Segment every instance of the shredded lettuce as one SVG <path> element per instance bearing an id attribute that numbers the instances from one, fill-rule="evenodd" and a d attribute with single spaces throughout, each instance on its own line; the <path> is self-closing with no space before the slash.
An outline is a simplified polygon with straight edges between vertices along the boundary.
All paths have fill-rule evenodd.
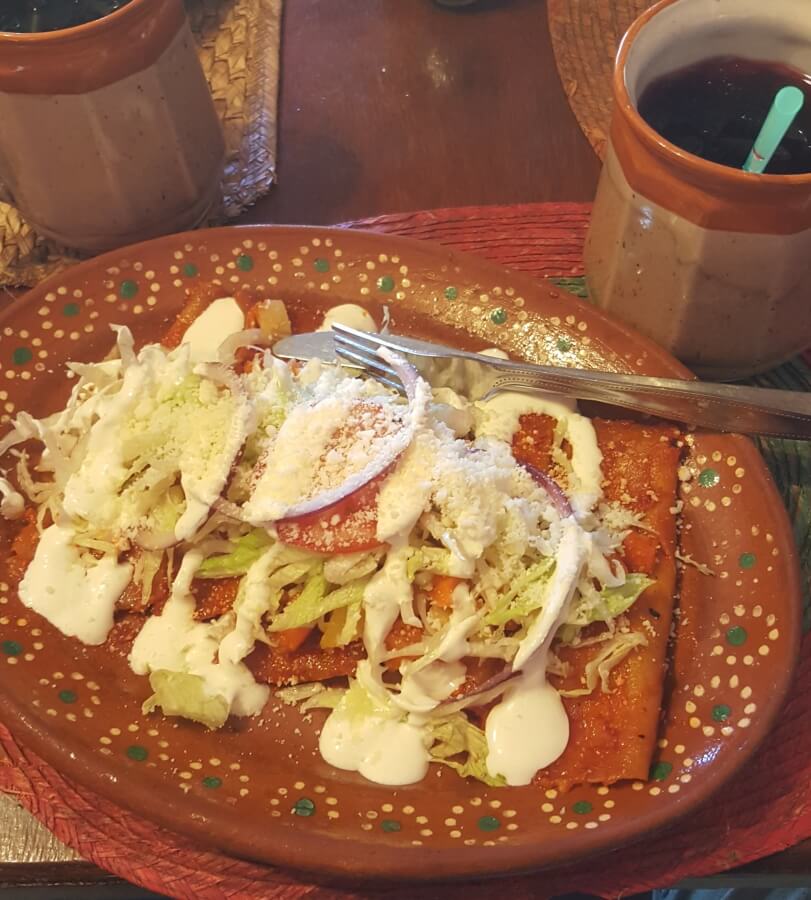
<path id="1" fill-rule="evenodd" d="M 247 397 L 214 379 L 192 372 L 192 365 L 184 349 L 169 352 L 150 344 L 122 367 L 118 391 L 101 391 L 59 417 L 52 425 L 38 427 L 62 495 L 62 507 L 70 517 L 91 522 L 98 532 L 147 538 L 146 546 L 155 547 L 191 537 L 207 515 L 209 507 L 220 494 L 250 426 L 250 405 Z M 179 484 L 183 499 L 181 511 L 171 489 Z M 174 523 L 173 534 L 166 527 Z"/>
<path id="2" fill-rule="evenodd" d="M 372 574 L 378 567 L 382 553 L 378 552 L 371 553 L 364 552 L 353 554 L 344 554 L 329 558 L 324 561 L 324 575 L 330 583 L 340 586 Z"/>
<path id="3" fill-rule="evenodd" d="M 263 620 L 266 613 L 276 614 L 285 588 L 298 584 L 312 574 L 315 565 L 307 553 L 276 544 L 254 563 L 246 576 L 242 578 L 233 608 L 236 615 L 236 621 L 232 632 L 225 637 L 220 646 L 220 658 L 232 662 L 239 662 L 248 655 L 257 640 L 268 642 Z"/>
<path id="4" fill-rule="evenodd" d="M 647 646 L 648 642 L 646 637 L 639 632 L 619 633 L 608 642 L 596 657 L 586 664 L 583 679 L 585 683 L 585 688 L 570 690 L 560 690 L 561 695 L 568 697 L 584 696 L 592 693 L 599 683 L 603 693 L 611 693 L 610 678 L 611 671 L 631 652 L 638 647 Z"/>
<path id="5" fill-rule="evenodd" d="M 357 678 L 350 678 L 348 687 L 343 693 L 335 708 L 339 710 L 339 714 L 345 717 L 353 726 L 362 724 L 367 719 L 382 716 L 387 719 L 391 717 L 391 703 L 388 697 L 380 698 L 383 702 L 379 701 Z"/>
<path id="6" fill-rule="evenodd" d="M 230 552 L 209 557 L 201 565 L 197 572 L 195 577 L 206 578 L 221 578 L 232 577 L 246 574 L 251 565 L 256 562 L 271 543 L 273 539 L 262 529 L 256 528 L 232 542 L 232 548 Z"/>
<path id="7" fill-rule="evenodd" d="M 154 579 L 160 567 L 163 557 L 163 551 L 143 551 L 138 557 L 135 564 L 133 574 L 133 581 L 141 586 L 141 604 L 146 607 L 151 596 Z"/>
<path id="8" fill-rule="evenodd" d="M 328 592 L 328 583 L 321 570 L 308 579 L 301 593 L 273 618 L 268 630 L 274 632 L 300 627 L 314 622 L 333 610 L 353 604 L 360 605 L 367 580 L 361 579 Z"/>
<path id="9" fill-rule="evenodd" d="M 154 693 L 143 703 L 142 712 L 147 714 L 160 707 L 165 716 L 178 716 L 198 722 L 215 731 L 224 725 L 229 715 L 229 703 L 224 696 L 209 694 L 206 689 L 205 680 L 197 675 L 160 669 L 150 673 L 149 680 Z"/>
<path id="10" fill-rule="evenodd" d="M 276 696 L 286 704 L 298 706 L 299 710 L 303 712 L 316 708 L 334 709 L 342 699 L 346 691 L 340 688 L 325 688 L 322 683 L 316 682 L 283 688 L 276 691 Z"/>
<path id="11" fill-rule="evenodd" d="M 580 626 L 585 625 L 598 621 L 606 622 L 624 613 L 635 603 L 638 598 L 654 581 L 643 574 L 637 573 L 632 573 L 627 576 L 624 584 L 616 587 L 607 587 L 591 596 L 585 595 L 574 611 L 573 615 L 568 620 L 566 624 Z"/>
<path id="12" fill-rule="evenodd" d="M 147 513 L 139 524 L 137 539 L 142 546 L 156 549 L 174 543 L 174 530 L 186 506 L 186 501 L 183 491 L 179 485 L 174 485 L 161 493 L 156 500 L 156 504 Z"/>
<path id="13" fill-rule="evenodd" d="M 324 649 L 344 646 L 360 636 L 360 628 L 362 616 L 362 597 L 358 600 L 334 610 L 323 623 L 320 645 Z"/>
<path id="14" fill-rule="evenodd" d="M 501 626 L 510 621 L 519 621 L 540 608 L 543 604 L 546 589 L 555 567 L 554 557 L 544 557 L 533 565 L 517 578 L 510 589 L 498 599 L 497 605 L 484 617 L 484 625 Z"/>
<path id="15" fill-rule="evenodd" d="M 506 780 L 501 776 L 493 776 L 489 774 L 486 764 L 488 749 L 485 733 L 471 722 L 460 712 L 444 719 L 429 722 L 430 734 L 434 742 L 429 751 L 432 761 L 446 765 L 457 771 L 460 776 L 473 778 L 489 786 L 504 786 Z"/>
<path id="16" fill-rule="evenodd" d="M 414 549 L 407 562 L 406 570 L 409 581 L 413 581 L 417 573 L 421 571 L 427 571 L 439 575 L 450 575 L 453 561 L 453 554 L 448 550 L 441 548 L 423 547 Z"/>

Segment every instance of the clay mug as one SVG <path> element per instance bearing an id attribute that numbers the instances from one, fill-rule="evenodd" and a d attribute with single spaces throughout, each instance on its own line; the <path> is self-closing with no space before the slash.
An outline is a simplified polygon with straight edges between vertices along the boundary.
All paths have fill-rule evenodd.
<path id="1" fill-rule="evenodd" d="M 703 377 L 729 380 L 764 371 L 811 345 L 811 175 L 756 175 L 701 159 L 664 140 L 637 113 L 638 99 L 653 79 L 705 59 L 725 55 L 780 62 L 811 73 L 811 18 L 808 0 L 662 0 L 635 20 L 620 45 L 613 81 L 614 107 L 609 139 L 584 255 L 589 291 L 596 304 L 660 343 Z"/>
<path id="2" fill-rule="evenodd" d="M 73 249 L 95 252 L 199 225 L 217 199 L 224 160 L 224 140 L 181 0 L 131 0 L 127 5 L 95 21 L 61 30 L 35 33 L 0 33 L 0 181 L 8 198 L 39 233 Z"/>

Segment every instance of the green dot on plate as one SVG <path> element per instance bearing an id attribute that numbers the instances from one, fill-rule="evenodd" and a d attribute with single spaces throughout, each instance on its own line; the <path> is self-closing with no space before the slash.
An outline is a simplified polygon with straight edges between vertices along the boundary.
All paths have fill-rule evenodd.
<path id="1" fill-rule="evenodd" d="M 126 756 L 130 759 L 137 762 L 142 762 L 146 760 L 149 755 L 148 751 L 145 747 L 138 745 L 131 745 L 126 750 Z"/>
<path id="2" fill-rule="evenodd" d="M 445 288 L 444 293 L 445 298 L 450 301 L 456 300 L 458 297 L 458 289 L 453 286 L 449 286 Z"/>
<path id="3" fill-rule="evenodd" d="M 508 316 L 507 312 L 504 308 L 500 307 L 491 312 L 490 317 L 491 321 L 496 325 L 500 325 L 504 324 L 507 320 Z"/>
<path id="4" fill-rule="evenodd" d="M 33 355 L 32 351 L 27 347 L 18 347 L 13 351 L 12 360 L 15 365 L 23 365 L 27 363 L 32 359 Z"/>
<path id="5" fill-rule="evenodd" d="M 0 645 L 0 649 L 6 656 L 19 656 L 23 651 L 23 647 L 19 642 L 12 640 L 5 640 Z"/>
<path id="6" fill-rule="evenodd" d="M 726 639 L 728 643 L 734 646 L 738 646 L 742 645 L 746 642 L 748 635 L 746 629 L 741 626 L 731 626 L 726 633 Z"/>
<path id="7" fill-rule="evenodd" d="M 660 761 L 653 765 L 650 772 L 650 776 L 651 780 L 662 781 L 668 777 L 672 771 L 673 767 L 672 763 L 663 761 Z"/>
<path id="8" fill-rule="evenodd" d="M 135 281 L 127 279 L 121 282 L 119 290 L 119 296 L 123 299 L 132 299 L 138 292 L 138 285 Z"/>
<path id="9" fill-rule="evenodd" d="M 749 569 L 754 567 L 756 563 L 756 558 L 755 553 L 747 552 L 740 555 L 739 560 L 739 564 L 742 569 Z"/>
<path id="10" fill-rule="evenodd" d="M 205 788 L 210 789 L 216 789 L 222 786 L 222 779 L 216 776 L 207 776 L 202 779 L 202 784 Z"/>
<path id="11" fill-rule="evenodd" d="M 725 704 L 716 704 L 712 710 L 712 718 L 717 722 L 723 722 L 727 720 L 731 714 L 731 710 L 729 706 Z"/>
<path id="12" fill-rule="evenodd" d="M 588 814 L 592 811 L 593 807 L 591 803 L 587 801 L 579 801 L 574 803 L 572 807 L 572 811 L 577 814 L 580 815 Z"/>
<path id="13" fill-rule="evenodd" d="M 191 263 L 186 263 L 183 267 L 183 274 L 187 277 L 193 277 L 199 275 L 199 269 L 195 264 Z"/>
<path id="14" fill-rule="evenodd" d="M 291 811 L 296 815 L 306 817 L 314 815 L 315 811 L 315 803 L 309 798 L 303 797 L 296 801 Z"/>
<path id="15" fill-rule="evenodd" d="M 396 820 L 389 819 L 385 819 L 381 821 L 381 829 L 385 832 L 399 832 L 402 827 L 400 821 Z"/>
<path id="16" fill-rule="evenodd" d="M 66 704 L 72 704 L 76 702 L 77 696 L 75 692 L 71 690 L 63 690 L 58 693 L 58 697 L 60 701 Z"/>
<path id="17" fill-rule="evenodd" d="M 243 271 L 251 271 L 254 266 L 254 261 L 252 257 L 246 254 L 240 254 L 236 260 L 236 264 L 239 269 Z"/>
<path id="18" fill-rule="evenodd" d="M 325 273 L 328 272 L 330 267 L 328 259 L 318 257 L 314 260 L 313 265 L 315 270 L 321 273 Z"/>
<path id="19" fill-rule="evenodd" d="M 499 829 L 501 824 L 500 820 L 496 816 L 487 815 L 482 817 L 478 820 L 477 824 L 480 830 L 485 831 L 493 831 Z"/>
<path id="20" fill-rule="evenodd" d="M 571 341 L 565 338 L 559 338 L 556 343 L 556 347 L 559 352 L 567 352 L 571 350 L 572 345 Z"/>
<path id="21" fill-rule="evenodd" d="M 388 275 L 379 277 L 376 283 L 378 290 L 385 292 L 389 292 L 393 290 L 394 286 L 394 279 Z"/>
<path id="22" fill-rule="evenodd" d="M 63 314 L 67 317 L 74 317 L 78 315 L 80 311 L 79 305 L 75 303 L 66 303 L 63 308 Z"/>
<path id="23" fill-rule="evenodd" d="M 698 481 L 701 487 L 708 488 L 716 486 L 720 480 L 720 474 L 714 469 L 708 468 L 705 469 L 699 474 Z"/>

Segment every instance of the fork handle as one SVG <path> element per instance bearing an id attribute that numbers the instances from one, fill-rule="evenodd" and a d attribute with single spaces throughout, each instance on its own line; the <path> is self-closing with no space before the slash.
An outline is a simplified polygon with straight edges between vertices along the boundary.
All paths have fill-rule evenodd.
<path id="1" fill-rule="evenodd" d="M 573 369 L 553 369 L 542 366 L 525 366 L 507 363 L 499 365 L 496 360 L 487 359 L 501 371 L 493 386 L 495 390 L 546 391 L 560 393 L 580 399 L 607 403 L 667 419 L 715 430 L 811 440 L 811 394 L 806 393 L 732 385 L 628 375 Z"/>

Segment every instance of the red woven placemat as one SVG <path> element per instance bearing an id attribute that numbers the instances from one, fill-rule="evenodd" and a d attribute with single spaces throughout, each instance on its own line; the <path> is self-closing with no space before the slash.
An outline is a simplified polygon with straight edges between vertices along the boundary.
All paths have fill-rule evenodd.
<path id="1" fill-rule="evenodd" d="M 745 770 L 725 786 L 713 801 L 684 821 L 632 847 L 556 871 L 508 879 L 497 888 L 520 900 L 577 890 L 610 898 L 670 884 L 685 877 L 714 873 L 771 854 L 811 836 L 811 755 L 806 751 L 811 731 L 811 644 L 807 638 L 792 695 L 771 736 Z M 179 898 L 269 898 L 273 900 L 335 900 L 369 896 L 374 890 L 311 883 L 308 879 L 204 850 L 187 840 L 164 830 L 67 781 L 37 756 L 23 750 L 0 725 L 0 789 L 11 794 L 61 839 L 85 858 L 116 875 L 151 890 Z M 540 276 L 578 276 L 582 271 L 580 257 L 590 207 L 579 204 L 547 204 L 445 210 L 379 217 L 350 224 L 357 227 L 434 240 Z M 428 886 L 384 890 L 387 898 L 441 897 L 446 900 L 490 900 L 493 884 L 459 886 Z"/>

